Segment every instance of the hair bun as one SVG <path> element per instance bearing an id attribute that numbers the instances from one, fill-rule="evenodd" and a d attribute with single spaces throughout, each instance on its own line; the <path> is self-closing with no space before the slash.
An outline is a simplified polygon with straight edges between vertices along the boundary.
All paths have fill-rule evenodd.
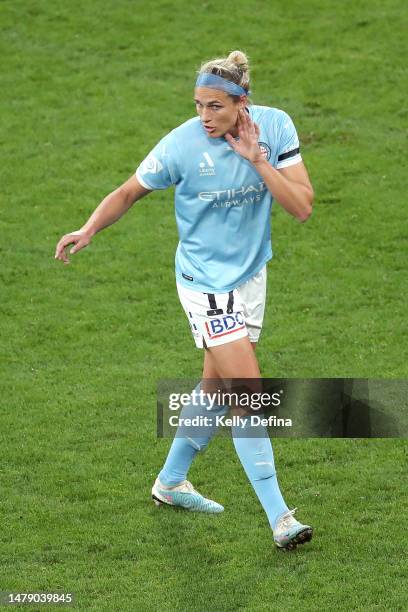
<path id="1" fill-rule="evenodd" d="M 202 64 L 198 74 L 206 73 L 218 75 L 240 86 L 247 91 L 250 89 L 250 78 L 248 60 L 247 56 L 241 51 L 235 50 L 230 53 L 227 57 L 210 60 Z"/>
<path id="2" fill-rule="evenodd" d="M 236 65 L 243 71 L 249 70 L 248 69 L 248 58 L 242 51 L 236 50 L 230 53 L 227 59 Z"/>

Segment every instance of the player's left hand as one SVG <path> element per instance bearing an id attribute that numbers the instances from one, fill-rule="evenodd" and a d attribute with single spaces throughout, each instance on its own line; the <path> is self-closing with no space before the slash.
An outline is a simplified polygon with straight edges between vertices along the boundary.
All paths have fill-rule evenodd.
<path id="1" fill-rule="evenodd" d="M 239 110 L 238 115 L 237 123 L 239 140 L 237 142 L 230 133 L 225 134 L 225 138 L 234 151 L 249 161 L 254 163 L 262 159 L 262 154 L 258 143 L 258 139 L 260 132 L 258 125 L 251 120 L 248 113 L 244 110 Z"/>

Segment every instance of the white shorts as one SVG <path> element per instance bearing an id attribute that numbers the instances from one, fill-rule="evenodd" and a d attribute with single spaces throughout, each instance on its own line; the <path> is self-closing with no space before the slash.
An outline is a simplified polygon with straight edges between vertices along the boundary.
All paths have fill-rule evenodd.
<path id="1" fill-rule="evenodd" d="M 204 293 L 189 289 L 177 283 L 177 288 L 179 297 L 188 319 L 197 348 L 217 346 L 248 336 L 251 342 L 257 342 L 261 332 L 264 314 L 266 295 L 266 283 L 267 275 L 266 265 L 249 280 L 229 293 Z"/>

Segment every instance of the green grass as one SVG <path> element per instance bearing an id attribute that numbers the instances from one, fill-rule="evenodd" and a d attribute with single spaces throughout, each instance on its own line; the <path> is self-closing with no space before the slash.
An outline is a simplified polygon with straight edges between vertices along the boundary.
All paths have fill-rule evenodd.
<path id="1" fill-rule="evenodd" d="M 406 610 L 408 604 L 402 581 L 406 541 L 401 522 L 406 474 L 406 442 L 395 440 L 277 440 L 274 446 L 280 480 L 289 504 L 299 506 L 299 517 L 317 528 L 314 542 L 294 555 L 276 554 L 265 518 L 227 439 L 216 440 L 191 469 L 192 482 L 227 507 L 220 517 L 198 516 L 151 506 L 148 490 L 167 452 L 168 440 L 156 440 L 156 381 L 160 378 L 199 377 L 202 353 L 195 350 L 175 291 L 173 261 L 177 240 L 171 191 L 156 193 L 136 205 L 122 221 L 101 235 L 66 268 L 52 259 L 59 236 L 80 226 L 104 195 L 126 179 L 161 136 L 193 114 L 192 85 L 200 61 L 243 47 L 252 59 L 253 102 L 283 108 L 293 117 L 301 138 L 303 155 L 316 191 L 315 213 L 303 226 L 275 207 L 273 222 L 274 261 L 269 265 L 269 303 L 258 357 L 264 376 L 407 378 L 405 191 L 403 187 L 407 108 L 404 24 L 405 2 L 389 1 L 259 3 L 162 1 L 149 5 L 141 2 L 39 1 L 4 0 L 0 5 L 1 39 L 1 275 L 0 552 L 0 590 L 72 590 L 82 610 L 299 610 Z"/>

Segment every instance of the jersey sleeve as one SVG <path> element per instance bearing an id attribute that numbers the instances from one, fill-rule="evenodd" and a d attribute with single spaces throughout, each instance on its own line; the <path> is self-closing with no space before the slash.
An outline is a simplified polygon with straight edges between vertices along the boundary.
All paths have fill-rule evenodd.
<path id="1" fill-rule="evenodd" d="M 276 168 L 278 169 L 290 166 L 300 162 L 302 159 L 300 152 L 299 141 L 296 129 L 291 118 L 283 111 L 281 111 L 281 115 L 279 120 L 278 133 L 278 155 Z"/>
<path id="2" fill-rule="evenodd" d="M 179 175 L 177 167 L 177 152 L 173 134 L 171 133 L 163 138 L 153 149 L 138 167 L 135 174 L 140 184 L 147 189 L 152 190 L 166 189 L 179 181 Z"/>

